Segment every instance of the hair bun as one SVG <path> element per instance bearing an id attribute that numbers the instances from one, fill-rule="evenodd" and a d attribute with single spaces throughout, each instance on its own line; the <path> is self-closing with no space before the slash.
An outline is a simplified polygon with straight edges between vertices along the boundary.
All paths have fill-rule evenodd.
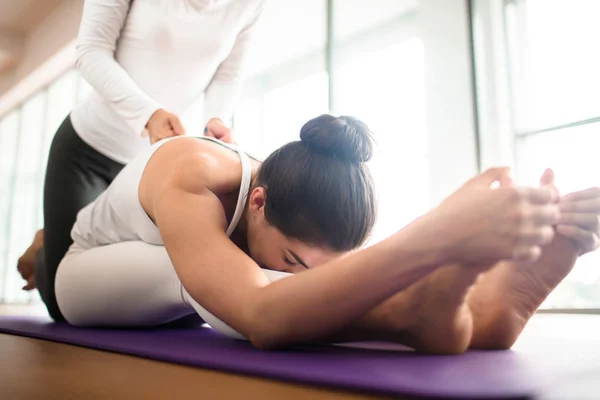
<path id="1" fill-rule="evenodd" d="M 324 114 L 307 122 L 301 129 L 300 136 L 303 143 L 312 150 L 338 157 L 348 162 L 356 163 L 360 163 L 369 161 L 373 154 L 373 142 L 372 133 L 366 124 L 356 118 L 348 116 L 335 117 L 328 114 Z"/>

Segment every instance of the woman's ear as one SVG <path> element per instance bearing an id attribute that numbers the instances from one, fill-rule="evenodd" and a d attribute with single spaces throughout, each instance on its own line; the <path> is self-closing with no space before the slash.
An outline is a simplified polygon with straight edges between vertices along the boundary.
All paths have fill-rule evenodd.
<path id="1" fill-rule="evenodd" d="M 266 202 L 266 191 L 264 187 L 257 187 L 252 190 L 250 194 L 249 205 L 249 210 L 253 213 L 264 211 L 264 207 Z"/>

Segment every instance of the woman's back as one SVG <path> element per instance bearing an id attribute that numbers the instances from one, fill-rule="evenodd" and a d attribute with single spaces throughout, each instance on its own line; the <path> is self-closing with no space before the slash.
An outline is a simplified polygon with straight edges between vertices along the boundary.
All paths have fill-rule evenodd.
<path id="1" fill-rule="evenodd" d="M 105 192 L 93 202 L 80 211 L 72 231 L 72 236 L 75 251 L 126 241 L 141 241 L 155 245 L 163 245 L 160 232 L 145 210 L 147 198 L 162 187 L 164 181 L 168 179 L 192 179 L 200 185 L 207 185 L 211 191 L 218 194 L 224 204 L 227 220 L 231 221 L 241 199 L 247 196 L 252 170 L 248 156 L 243 152 L 204 137 L 179 137 L 161 141 L 142 153 L 122 170 Z M 240 182 L 245 190 L 240 193 Z M 208 164 L 199 160 L 209 160 Z"/>

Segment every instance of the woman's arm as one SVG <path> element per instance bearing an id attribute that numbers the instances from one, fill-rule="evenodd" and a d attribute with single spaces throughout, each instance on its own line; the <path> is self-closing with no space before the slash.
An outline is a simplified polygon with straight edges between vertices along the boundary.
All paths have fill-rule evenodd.
<path id="1" fill-rule="evenodd" d="M 131 0 L 85 0 L 76 48 L 77 65 L 83 78 L 101 95 L 124 120 L 130 129 L 137 134 L 141 134 L 150 118 L 161 106 L 140 89 L 114 58 L 115 49 L 130 8 Z"/>
<path id="2" fill-rule="evenodd" d="M 205 92 L 205 117 L 204 126 L 210 119 L 217 118 L 226 123 L 230 120 L 240 97 L 242 76 L 245 61 L 252 41 L 252 37 L 256 29 L 257 22 L 260 18 L 264 5 L 262 1 L 254 15 L 251 17 L 249 22 L 238 35 L 231 51 L 227 57 L 219 66 Z"/>
<path id="3" fill-rule="evenodd" d="M 212 183 L 202 181 L 202 177 L 214 180 L 214 158 L 196 156 L 189 163 L 180 157 L 181 164 L 175 165 L 163 183 L 153 182 L 153 199 L 146 203 L 159 228 L 166 248 L 176 271 L 188 293 L 203 307 L 250 340 L 255 346 L 265 348 L 321 339 L 337 332 L 384 301 L 440 267 L 452 263 L 487 265 L 512 256 L 523 246 L 523 239 L 528 238 L 527 250 L 543 240 L 536 229 L 532 231 L 528 222 L 536 221 L 542 231 L 555 221 L 554 209 L 547 209 L 553 197 L 550 191 L 541 189 L 490 189 L 490 184 L 496 180 L 497 171 L 488 172 L 473 179 L 440 206 L 389 238 L 371 247 L 327 264 L 270 284 L 256 263 L 225 236 L 226 220 L 220 200 L 208 188 Z"/>
<path id="4" fill-rule="evenodd" d="M 185 288 L 200 305 L 245 336 L 257 347 L 268 347 L 290 344 L 323 337 L 336 332 L 386 299 L 428 274 L 442 264 L 441 243 L 432 244 L 414 227 L 410 227 L 382 243 L 334 262 L 270 284 L 258 266 L 225 236 L 225 220 L 220 202 L 208 189 L 202 193 L 192 193 L 173 187 L 162 191 L 154 212 L 166 249 Z"/>

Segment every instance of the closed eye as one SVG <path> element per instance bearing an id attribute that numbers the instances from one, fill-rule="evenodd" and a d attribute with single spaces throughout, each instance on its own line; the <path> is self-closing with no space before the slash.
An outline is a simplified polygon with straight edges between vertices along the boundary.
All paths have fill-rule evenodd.
<path id="1" fill-rule="evenodd" d="M 299 266 L 299 265 L 307 269 L 309 268 L 303 260 L 296 254 L 292 251 L 288 249 L 282 249 L 282 256 L 285 263 L 290 266 Z"/>
<path id="2" fill-rule="evenodd" d="M 283 257 L 285 263 L 290 266 L 294 267 L 299 265 L 299 263 L 292 261 L 286 256 Z"/>

